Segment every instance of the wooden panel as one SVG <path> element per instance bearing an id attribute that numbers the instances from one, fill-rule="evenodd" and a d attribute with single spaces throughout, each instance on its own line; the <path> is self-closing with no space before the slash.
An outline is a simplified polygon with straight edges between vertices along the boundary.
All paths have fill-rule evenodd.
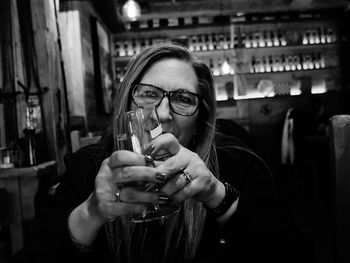
<path id="1" fill-rule="evenodd" d="M 86 116 L 86 112 L 84 100 L 85 95 L 84 90 L 83 72 L 82 53 L 81 40 L 80 23 L 79 12 L 72 10 L 73 11 L 60 12 L 58 16 L 62 42 L 62 52 L 63 58 L 65 65 L 66 80 L 68 96 L 68 102 L 70 115 L 77 115 Z"/>
<path id="2" fill-rule="evenodd" d="M 65 128 L 65 123 L 67 123 L 66 101 L 65 100 L 66 96 L 64 86 L 61 63 L 61 54 L 59 49 L 58 40 L 57 20 L 55 12 L 55 5 L 53 0 L 36 0 L 31 2 L 31 12 L 33 19 L 33 29 L 34 39 L 37 57 L 38 71 L 38 75 L 41 88 L 48 87 L 48 92 L 43 95 L 42 100 L 44 127 L 44 135 L 47 149 L 48 149 L 47 159 L 57 160 L 58 172 L 61 173 L 65 170 L 64 165 L 63 156 L 67 153 L 69 137 Z"/>
<path id="3" fill-rule="evenodd" d="M 350 115 L 337 115 L 330 118 L 331 144 L 332 178 L 334 185 L 335 204 L 336 212 L 336 246 L 336 262 L 341 263 L 350 262 L 350 253 L 349 249 L 350 239 L 350 194 L 350 168 L 349 164 L 350 156 Z"/>

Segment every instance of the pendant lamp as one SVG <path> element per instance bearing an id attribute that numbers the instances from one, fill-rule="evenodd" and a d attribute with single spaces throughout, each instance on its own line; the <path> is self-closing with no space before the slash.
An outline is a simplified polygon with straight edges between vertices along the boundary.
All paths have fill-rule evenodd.
<path id="1" fill-rule="evenodd" d="M 141 9 L 139 4 L 134 0 L 127 0 L 123 6 L 122 9 L 122 13 L 123 17 L 129 21 L 136 21 L 141 15 Z"/>

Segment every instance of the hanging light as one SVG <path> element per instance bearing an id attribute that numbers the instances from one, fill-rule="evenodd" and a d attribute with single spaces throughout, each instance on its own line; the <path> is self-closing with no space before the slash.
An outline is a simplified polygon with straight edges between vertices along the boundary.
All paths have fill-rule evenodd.
<path id="1" fill-rule="evenodd" d="M 141 15 L 141 10 L 140 6 L 136 1 L 132 0 L 127 0 L 123 6 L 122 9 L 122 14 L 126 19 L 130 21 L 134 21 L 138 19 Z"/>

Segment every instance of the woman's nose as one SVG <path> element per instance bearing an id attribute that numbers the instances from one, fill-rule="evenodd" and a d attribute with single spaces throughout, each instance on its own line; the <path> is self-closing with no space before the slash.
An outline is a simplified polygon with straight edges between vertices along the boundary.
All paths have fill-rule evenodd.
<path id="1" fill-rule="evenodd" d="M 165 121 L 171 118 L 170 112 L 170 108 L 169 101 L 168 97 L 164 97 L 160 104 L 157 108 L 157 111 L 159 119 L 160 122 Z"/>

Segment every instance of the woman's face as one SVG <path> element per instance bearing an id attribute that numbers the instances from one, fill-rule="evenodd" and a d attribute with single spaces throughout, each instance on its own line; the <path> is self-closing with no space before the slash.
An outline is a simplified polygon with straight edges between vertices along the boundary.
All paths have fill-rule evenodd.
<path id="1" fill-rule="evenodd" d="M 164 59 L 153 64 L 146 72 L 140 82 L 146 84 L 151 84 L 167 91 L 173 91 L 181 89 L 189 91 L 194 93 L 198 93 L 197 86 L 197 78 L 193 68 L 191 65 L 183 61 L 176 59 Z M 188 147 L 197 129 L 198 109 L 192 116 L 182 116 L 175 113 L 170 109 L 169 98 L 165 96 L 158 107 L 157 112 L 164 132 L 172 133 L 179 141 L 181 145 Z M 138 107 L 132 102 L 132 110 Z"/>

